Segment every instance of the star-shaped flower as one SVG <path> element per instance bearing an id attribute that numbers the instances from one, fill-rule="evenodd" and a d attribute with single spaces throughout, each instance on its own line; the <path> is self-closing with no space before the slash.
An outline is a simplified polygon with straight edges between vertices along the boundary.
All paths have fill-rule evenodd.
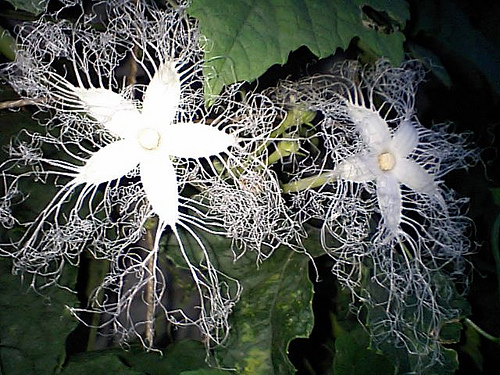
<path id="1" fill-rule="evenodd" d="M 204 158 L 223 152 L 236 143 L 236 137 L 214 127 L 201 123 L 188 122 L 184 123 L 176 122 L 175 118 L 181 95 L 180 78 L 173 62 L 168 61 L 160 65 L 145 92 L 142 108 L 139 110 L 133 102 L 110 90 L 101 88 L 74 88 L 74 92 L 84 104 L 89 115 L 99 122 L 119 139 L 94 153 L 79 170 L 74 183 L 96 185 L 122 177 L 139 165 L 141 181 L 153 210 L 165 225 L 174 226 L 178 220 L 178 199 L 179 195 L 175 169 L 170 157 L 189 158 Z"/>
<path id="2" fill-rule="evenodd" d="M 386 226 L 392 233 L 396 232 L 401 222 L 402 207 L 401 190 L 400 185 L 404 184 L 416 192 L 429 195 L 438 194 L 438 188 L 433 176 L 426 171 L 423 167 L 408 157 L 418 145 L 418 131 L 409 119 L 403 119 L 392 135 L 387 123 L 378 112 L 352 103 L 347 103 L 347 111 L 361 138 L 366 147 L 363 151 L 346 159 L 337 166 L 334 171 L 335 176 L 342 179 L 360 183 L 374 181 L 376 185 L 378 204 Z"/>

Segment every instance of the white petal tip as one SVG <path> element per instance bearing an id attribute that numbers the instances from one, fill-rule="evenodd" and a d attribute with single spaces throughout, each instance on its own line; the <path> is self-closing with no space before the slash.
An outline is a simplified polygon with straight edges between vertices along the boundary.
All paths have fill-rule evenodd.
<path id="1" fill-rule="evenodd" d="M 174 62 L 172 61 L 166 61 L 160 65 L 156 74 L 161 81 L 168 84 L 169 83 L 173 83 L 177 82 L 178 76 L 177 70 Z"/>
<path id="2" fill-rule="evenodd" d="M 140 165 L 141 181 L 153 211 L 159 217 L 160 221 L 172 227 L 172 229 L 179 220 L 179 211 L 178 189 L 175 170 L 171 162 L 167 159 L 152 156 L 144 159 Z"/>

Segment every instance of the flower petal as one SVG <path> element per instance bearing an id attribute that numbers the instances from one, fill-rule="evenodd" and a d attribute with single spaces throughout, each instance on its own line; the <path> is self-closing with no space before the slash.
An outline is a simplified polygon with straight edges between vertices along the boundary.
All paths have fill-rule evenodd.
<path id="1" fill-rule="evenodd" d="M 374 180 L 376 177 L 382 173 L 379 168 L 375 156 L 371 153 L 366 155 L 357 155 L 350 157 L 339 164 L 334 170 L 333 175 L 339 178 L 360 183 Z"/>
<path id="2" fill-rule="evenodd" d="M 175 68 L 175 64 L 171 60 L 160 65 L 160 66 L 148 86 L 145 93 L 142 112 L 152 123 L 149 125 L 158 127 L 158 125 L 170 124 L 173 120 L 175 116 L 180 99 L 180 76 Z"/>
<path id="3" fill-rule="evenodd" d="M 396 176 L 392 173 L 383 173 L 377 180 L 377 195 L 379 207 L 386 227 L 392 232 L 396 232 L 401 221 L 402 206 L 400 186 Z"/>
<path id="4" fill-rule="evenodd" d="M 127 140 L 121 140 L 110 144 L 102 148 L 91 156 L 83 167 L 81 167 L 79 173 L 75 179 L 76 184 L 84 183 L 98 185 L 98 184 L 120 178 L 133 169 L 138 165 L 140 158 L 140 150 L 134 144 Z"/>
<path id="5" fill-rule="evenodd" d="M 114 134 L 124 139 L 137 139 L 137 133 L 141 130 L 144 121 L 139 111 L 135 110 L 121 110 L 116 112 L 111 119 L 104 124 L 105 128 Z"/>
<path id="6" fill-rule="evenodd" d="M 161 221 L 173 227 L 177 223 L 179 216 L 178 208 L 179 204 L 178 199 L 179 195 L 175 170 L 169 158 L 161 153 L 150 153 L 145 155 L 140 164 L 140 169 L 141 181 L 145 190 L 148 199 L 154 212 L 158 215 Z"/>
<path id="7" fill-rule="evenodd" d="M 89 115 L 102 124 L 106 126 L 116 116 L 121 113 L 126 113 L 120 117 L 126 118 L 131 114 L 139 114 L 133 102 L 124 98 L 120 94 L 116 93 L 111 90 L 102 88 L 95 88 L 87 89 L 78 87 L 73 89 L 75 93 L 83 103 L 85 108 Z M 108 129 L 117 135 L 122 136 L 118 129 Z"/>
<path id="8" fill-rule="evenodd" d="M 169 155 L 186 158 L 198 158 L 207 157 L 218 154 L 225 151 L 231 146 L 236 144 L 236 137 L 212 126 L 200 123 L 180 123 L 171 125 L 162 129 L 162 140 L 161 146 Z"/>
<path id="9" fill-rule="evenodd" d="M 418 132 L 414 125 L 408 120 L 403 120 L 396 131 L 391 141 L 391 149 L 395 154 L 401 158 L 405 158 L 417 147 L 418 143 Z"/>
<path id="10" fill-rule="evenodd" d="M 433 176 L 428 173 L 424 168 L 412 160 L 406 159 L 399 159 L 396 164 L 393 170 L 393 173 L 399 181 L 419 193 L 432 195 L 438 192 L 438 188 Z"/>
<path id="11" fill-rule="evenodd" d="M 349 104 L 347 106 L 348 112 L 352 121 L 355 125 L 363 140 L 369 147 L 377 151 L 383 151 L 388 146 L 391 139 L 389 128 L 385 120 L 381 117 L 379 113 L 360 106 Z"/>

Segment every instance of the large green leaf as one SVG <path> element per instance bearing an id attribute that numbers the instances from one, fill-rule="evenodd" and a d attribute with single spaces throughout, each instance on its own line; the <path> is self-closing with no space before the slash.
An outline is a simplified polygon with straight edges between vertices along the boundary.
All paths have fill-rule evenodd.
<path id="1" fill-rule="evenodd" d="M 201 31 L 209 40 L 206 56 L 207 64 L 205 72 L 208 82 L 206 89 L 206 94 L 218 94 L 224 85 L 243 80 L 252 81 L 261 75 L 272 65 L 285 63 L 290 52 L 304 45 L 320 58 L 326 57 L 334 53 L 337 48 L 346 49 L 353 38 L 359 37 L 363 47 L 376 55 L 388 57 L 396 65 L 402 60 L 404 35 L 398 31 L 409 17 L 407 1 L 373 0 L 241 0 L 237 1 L 217 0 L 194 0 L 188 12 L 200 21 Z M 384 25 L 380 25 L 379 18 L 383 19 Z M 380 16 L 374 20 L 374 15 Z"/>
<path id="2" fill-rule="evenodd" d="M 235 275 L 241 280 L 244 290 L 242 297 L 235 309 L 232 318 L 232 329 L 226 349 L 220 350 L 223 365 L 234 367 L 244 374 L 281 374 L 292 373 L 293 367 L 288 359 L 287 352 L 288 345 L 291 340 L 299 336 L 308 336 L 313 327 L 313 317 L 311 308 L 312 292 L 312 287 L 308 277 L 308 258 L 284 247 L 279 249 L 257 270 L 251 259 L 242 259 L 235 264 Z"/>
<path id="3" fill-rule="evenodd" d="M 241 298 L 234 308 L 230 321 L 231 327 L 228 340 L 214 351 L 222 368 L 231 368 L 242 374 L 286 374 L 293 373 L 294 369 L 288 358 L 287 349 L 290 341 L 299 336 L 304 337 L 309 335 L 313 325 L 313 317 L 311 304 L 313 291 L 308 275 L 308 265 L 309 259 L 306 255 L 295 252 L 285 247 L 278 248 L 270 257 L 257 267 L 254 254 L 247 253 L 235 262 L 230 247 L 231 241 L 219 236 L 209 236 L 205 241 L 217 268 L 225 274 L 240 281 L 243 288 Z M 182 262 L 178 257 L 177 245 L 172 241 L 168 247 L 169 256 L 177 263 Z M 185 247 L 195 252 L 197 245 L 186 238 Z"/>
<path id="4" fill-rule="evenodd" d="M 370 340 L 366 332 L 361 326 L 357 326 L 354 330 L 342 332 L 335 340 L 335 353 L 333 367 L 333 371 L 335 375 L 361 375 L 368 374 L 375 375 L 379 374 L 382 375 L 394 373 L 393 365 L 387 358 L 373 350 L 369 349 Z"/>
<path id="5" fill-rule="evenodd" d="M 185 371 L 180 374 L 181 375 L 214 375 L 229 374 L 229 372 L 223 372 L 222 370 L 214 369 L 201 369 L 199 370 L 189 371 Z"/>
<path id="6" fill-rule="evenodd" d="M 425 304 L 414 295 L 408 295 L 405 301 L 407 305 L 403 311 L 401 317 L 409 322 L 413 320 L 413 328 L 404 327 L 400 333 L 404 336 L 406 340 L 411 340 L 415 353 L 410 352 L 401 345 L 396 345 L 390 340 L 385 340 L 377 345 L 384 355 L 392 361 L 401 373 L 405 373 L 417 370 L 423 374 L 433 374 L 452 375 L 458 368 L 458 357 L 456 351 L 445 346 L 458 343 L 460 339 L 460 331 L 462 326 L 458 321 L 470 314 L 470 306 L 467 300 L 457 291 L 453 280 L 440 271 L 436 271 L 431 274 L 431 279 L 427 287 L 436 291 L 435 299 L 442 311 L 448 311 L 451 316 L 459 312 L 455 318 L 449 318 L 444 315 L 437 315 Z M 384 302 L 389 299 L 389 289 L 371 281 L 368 277 L 364 282 L 363 288 L 369 292 L 375 304 L 365 306 L 367 314 L 367 325 L 372 327 L 374 322 L 380 322 L 387 318 L 387 306 Z M 429 326 L 439 330 L 439 340 L 435 342 L 429 339 Z M 440 361 L 435 361 L 432 355 L 424 355 L 420 353 L 429 353 L 429 350 L 439 350 L 441 356 Z"/>
<path id="7" fill-rule="evenodd" d="M 126 351 L 119 349 L 114 349 L 84 353 L 73 356 L 65 367 L 62 374 L 74 375 L 101 374 L 154 375 L 184 375 L 188 374 L 193 375 L 209 375 L 225 374 L 222 371 L 210 368 L 205 362 L 206 354 L 205 346 L 201 342 L 193 340 L 184 340 L 168 346 L 162 355 L 155 352 L 146 352 L 141 348 L 134 347 Z"/>
<path id="8" fill-rule="evenodd" d="M 500 53 L 497 29 L 493 28 L 490 36 L 481 29 L 482 25 L 493 24 L 498 21 L 499 7 L 487 8 L 492 10 L 487 17 L 480 18 L 480 24 L 471 22 L 471 15 L 462 9 L 459 2 L 448 0 L 420 0 L 416 9 L 416 22 L 412 32 L 418 40 L 424 41 L 429 51 L 428 57 L 434 55 L 447 63 L 448 67 L 456 71 L 472 72 L 470 79 L 476 80 L 476 86 L 482 83 L 480 76 L 488 82 L 496 95 L 500 95 Z M 412 45 L 412 51 L 417 57 L 421 54 L 414 50 Z M 419 51 L 425 51 L 421 46 Z M 434 64 L 430 66 L 434 69 Z"/>
<path id="9" fill-rule="evenodd" d="M 89 352 L 76 357 L 68 363 L 61 375 L 76 375 L 99 374 L 112 374 L 135 375 L 144 375 L 145 373 L 132 368 L 122 361 L 119 355 L 117 355 L 117 351 L 106 351 L 102 352 Z"/>
<path id="10" fill-rule="evenodd" d="M 51 374 L 55 372 L 64 361 L 65 353 L 65 342 L 68 334 L 76 327 L 77 323 L 67 310 L 65 305 L 74 305 L 76 301 L 76 296 L 68 291 L 55 287 L 43 291 L 43 296 L 30 291 L 26 291 L 26 287 L 22 286 L 20 277 L 10 274 L 10 262 L 4 259 L 0 259 L 0 367 L 2 375 L 14 375 L 21 374 L 26 375 Z"/>
<path id="11" fill-rule="evenodd" d="M 22 10 L 37 15 L 41 13 L 46 9 L 48 2 L 48 0 L 6 0 L 14 6 L 17 11 L 17 9 Z"/>

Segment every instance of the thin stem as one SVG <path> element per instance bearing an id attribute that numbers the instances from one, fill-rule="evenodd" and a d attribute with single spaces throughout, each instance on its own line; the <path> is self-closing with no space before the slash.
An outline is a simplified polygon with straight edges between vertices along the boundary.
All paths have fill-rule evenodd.
<path id="1" fill-rule="evenodd" d="M 91 295 L 96 287 L 101 284 L 105 276 L 109 271 L 109 262 L 107 261 L 96 260 L 88 256 L 89 260 L 89 268 L 87 285 L 86 286 L 85 297 L 87 301 L 90 299 Z M 95 350 L 95 344 L 99 328 L 100 318 L 100 314 L 93 312 L 92 316 L 87 344 L 87 351 Z M 100 294 L 98 298 L 100 303 L 102 303 L 104 299 L 104 294 Z"/>
<path id="2" fill-rule="evenodd" d="M 267 149 L 269 145 L 273 140 L 279 136 L 283 135 L 291 126 L 303 124 L 309 124 L 316 115 L 314 112 L 308 111 L 303 111 L 295 108 L 287 112 L 286 116 L 277 129 L 272 132 L 267 140 L 260 145 L 255 151 L 255 157 L 257 157 Z M 268 161 L 267 165 L 273 164 L 276 160 L 272 162 Z M 298 151 L 298 144 L 294 146 Z M 289 152 L 288 155 L 281 155 L 283 156 L 287 156 L 291 154 Z M 291 151 L 291 148 L 288 150 Z"/>
<path id="3" fill-rule="evenodd" d="M 275 151 L 267 158 L 266 165 L 269 166 L 285 157 L 289 156 L 298 152 L 299 148 L 298 141 L 282 141 L 278 143 L 276 151 Z"/>
<path id="4" fill-rule="evenodd" d="M 136 59 L 132 56 L 131 55 L 128 62 L 129 66 L 129 72 L 127 76 L 127 85 L 133 85 L 137 83 L 138 64 L 137 63 Z M 132 51 L 133 55 L 137 57 L 138 55 L 138 50 L 137 46 L 134 46 Z"/>
<path id="5" fill-rule="evenodd" d="M 500 344 L 500 337 L 496 337 L 486 332 L 477 325 L 472 321 L 468 318 L 464 318 L 465 324 L 474 329 L 481 335 L 487 339 L 493 342 Z"/>
<path id="6" fill-rule="evenodd" d="M 411 261 L 414 258 L 410 251 L 409 250 L 407 246 L 400 241 L 400 245 L 402 248 L 404 252 Z"/>
<path id="7" fill-rule="evenodd" d="M 269 145 L 279 136 L 286 132 L 291 126 L 310 123 L 316 114 L 310 111 L 302 111 L 296 108 L 289 111 L 277 129 L 274 130 L 267 139 L 258 145 L 253 152 L 252 158 L 242 161 L 243 167 L 231 168 L 231 174 L 235 176 L 240 176 L 246 169 L 246 165 L 251 164 L 251 160 L 258 157 L 267 150 Z M 277 146 L 277 150 L 267 157 L 263 165 L 262 165 L 256 169 L 259 170 L 276 162 L 282 158 L 295 153 L 299 150 L 299 138 L 295 141 L 280 141 Z M 213 163 L 218 172 L 222 172 L 223 166 L 219 163 Z"/>
<path id="8" fill-rule="evenodd" d="M 40 98 L 38 99 L 22 99 L 7 101 L 0 102 L 0 110 L 3 109 L 7 109 L 18 108 L 31 105 L 36 105 L 45 101 L 47 99 L 45 98 Z"/>
<path id="9" fill-rule="evenodd" d="M 332 172 L 323 172 L 323 173 L 316 175 L 304 178 L 297 181 L 292 182 L 284 184 L 281 186 L 283 193 L 297 192 L 313 188 L 322 186 L 328 183 L 335 181 L 336 179 Z"/>
<path id="10" fill-rule="evenodd" d="M 288 112 L 285 118 L 276 130 L 271 133 L 270 137 L 271 139 L 283 134 L 286 130 L 292 126 L 296 125 L 305 124 L 309 124 L 313 120 L 316 115 L 315 112 L 294 108 Z"/>
<path id="11" fill-rule="evenodd" d="M 155 305 L 155 269 L 156 257 L 151 254 L 149 254 L 147 262 L 148 278 L 146 286 L 146 293 L 145 298 L 146 306 L 146 317 L 145 340 L 148 346 L 151 348 L 153 347 L 154 335 Z M 144 226 L 146 230 L 144 238 L 144 248 L 150 253 L 155 252 L 155 240 L 153 233 L 157 231 L 158 223 L 156 219 L 149 219 Z M 127 75 L 127 85 L 131 86 L 137 84 L 137 78 L 138 68 L 137 59 L 140 53 L 138 46 L 133 46 L 132 53 L 128 61 L 129 67 L 129 71 Z M 137 4 L 137 0 L 133 1 Z"/>
<path id="12" fill-rule="evenodd" d="M 147 307 L 146 316 L 146 341 L 150 348 L 153 346 L 154 336 L 155 305 L 155 268 L 156 256 L 149 256 L 147 267 L 148 267 L 149 278 L 146 287 L 146 303 Z M 158 222 L 154 219 L 149 219 L 147 224 L 145 224 L 146 232 L 144 240 L 144 244 L 146 249 L 151 252 L 155 251 L 155 239 L 152 233 L 157 232 Z"/>

